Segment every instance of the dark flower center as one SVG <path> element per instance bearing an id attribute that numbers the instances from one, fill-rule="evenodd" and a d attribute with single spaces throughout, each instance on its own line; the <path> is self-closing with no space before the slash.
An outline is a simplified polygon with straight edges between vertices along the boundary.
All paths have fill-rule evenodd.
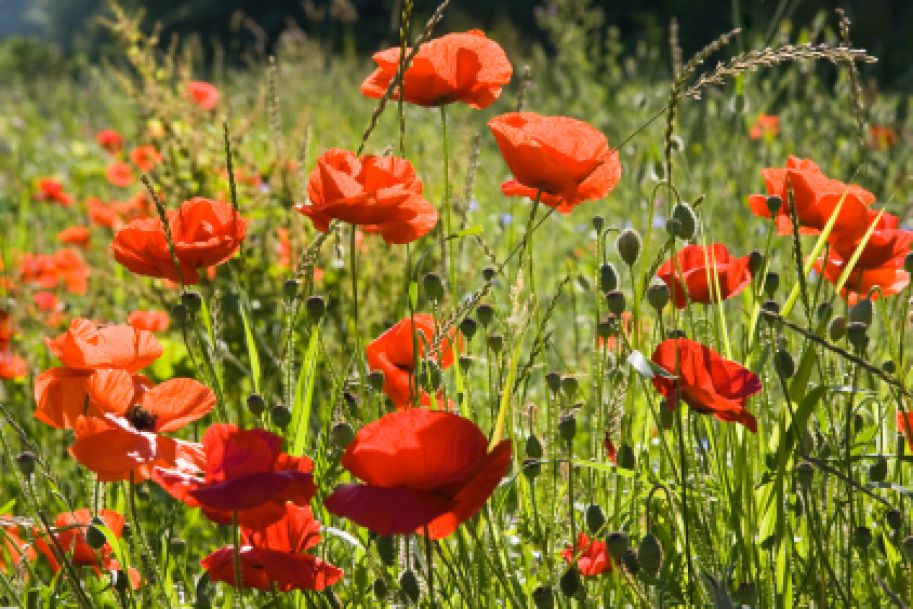
<path id="1" fill-rule="evenodd" d="M 126 418 L 135 429 L 139 431 L 154 431 L 157 418 L 156 414 L 145 409 L 137 403 L 129 408 L 126 414 Z"/>

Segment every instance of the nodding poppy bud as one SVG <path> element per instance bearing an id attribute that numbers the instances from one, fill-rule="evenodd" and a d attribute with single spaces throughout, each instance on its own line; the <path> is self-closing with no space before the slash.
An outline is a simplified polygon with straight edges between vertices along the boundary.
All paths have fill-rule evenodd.
<path id="1" fill-rule="evenodd" d="M 559 578 L 559 587 L 563 595 L 568 597 L 572 597 L 576 595 L 580 587 L 580 578 L 578 570 L 572 566 Z"/>
<path id="2" fill-rule="evenodd" d="M 467 339 L 467 340 L 471 340 L 476 333 L 478 328 L 478 325 L 474 318 L 469 317 L 465 317 L 460 324 L 460 329 L 462 333 Z"/>
<path id="3" fill-rule="evenodd" d="M 560 437 L 569 444 L 573 442 L 577 430 L 576 419 L 573 415 L 569 414 L 560 417 L 558 427 Z"/>
<path id="4" fill-rule="evenodd" d="M 608 535 L 605 542 L 607 551 L 616 564 L 620 564 L 625 553 L 629 550 L 630 544 L 629 536 L 624 531 L 615 531 Z"/>
<path id="5" fill-rule="evenodd" d="M 476 315 L 479 321 L 484 327 L 488 327 L 493 317 L 493 309 L 491 305 L 486 303 L 482 303 L 477 306 L 476 311 Z"/>
<path id="6" fill-rule="evenodd" d="M 668 303 L 670 299 L 669 287 L 664 283 L 653 283 L 646 289 L 646 298 L 649 304 L 659 313 Z"/>
<path id="7" fill-rule="evenodd" d="M 487 340 L 487 344 L 490 349 L 496 354 L 500 353 L 503 347 L 504 339 L 502 335 L 498 334 L 493 334 L 488 336 Z"/>
<path id="8" fill-rule="evenodd" d="M 763 288 L 766 295 L 771 299 L 779 287 L 779 282 L 780 278 L 778 273 L 774 272 L 769 272 L 765 275 Z"/>
<path id="9" fill-rule="evenodd" d="M 331 434 L 332 442 L 339 448 L 344 450 L 355 438 L 355 432 L 352 426 L 346 422 L 338 422 L 331 427 Z"/>
<path id="10" fill-rule="evenodd" d="M 913 561 L 913 534 L 904 538 L 901 543 L 901 547 L 903 552 L 909 561 Z"/>
<path id="11" fill-rule="evenodd" d="M 527 457 L 535 459 L 541 458 L 543 455 L 543 448 L 541 442 L 536 435 L 531 434 L 526 438 L 525 451 Z"/>
<path id="12" fill-rule="evenodd" d="M 896 531 L 901 529 L 903 525 L 903 515 L 899 510 L 895 509 L 889 509 L 885 514 L 885 519 L 887 524 L 892 530 Z"/>
<path id="13" fill-rule="evenodd" d="M 399 579 L 399 584 L 402 595 L 406 601 L 413 604 L 417 602 L 420 596 L 420 589 L 417 577 L 413 571 L 410 569 L 403 572 Z"/>
<path id="14" fill-rule="evenodd" d="M 850 322 L 847 326 L 846 332 L 848 340 L 852 346 L 861 352 L 864 351 L 868 343 L 867 330 L 868 329 L 867 325 L 861 322 Z"/>
<path id="15" fill-rule="evenodd" d="M 15 456 L 16 464 L 20 472 L 27 477 L 34 473 L 37 457 L 32 451 L 23 451 Z"/>
<path id="16" fill-rule="evenodd" d="M 561 377 L 559 373 L 555 371 L 549 371 L 545 376 L 546 383 L 548 387 L 553 393 L 557 393 L 561 388 Z"/>
<path id="17" fill-rule="evenodd" d="M 618 276 L 616 268 L 611 263 L 605 263 L 600 266 L 599 271 L 599 283 L 600 289 L 604 292 L 608 292 L 616 289 L 618 284 Z"/>
<path id="18" fill-rule="evenodd" d="M 772 217 L 776 215 L 782 206 L 782 198 L 775 195 L 771 195 L 766 198 L 766 206 Z"/>
<path id="19" fill-rule="evenodd" d="M 624 469 L 633 470 L 636 465 L 636 459 L 634 450 L 632 446 L 627 444 L 623 444 L 618 448 L 617 461 L 619 467 Z"/>
<path id="20" fill-rule="evenodd" d="M 466 355 L 460 355 L 458 359 L 459 366 L 461 371 L 465 373 L 469 370 L 473 362 L 473 357 Z"/>
<path id="21" fill-rule="evenodd" d="M 903 266 L 906 272 L 913 273 L 913 251 L 905 255 Z"/>
<path id="22" fill-rule="evenodd" d="M 105 534 L 99 527 L 106 525 L 99 517 L 94 517 L 85 534 L 85 540 L 90 547 L 96 550 L 101 549 L 107 542 Z"/>
<path id="23" fill-rule="evenodd" d="M 386 581 L 382 578 L 378 578 L 373 581 L 372 588 L 373 593 L 377 599 L 382 600 L 387 598 L 388 592 L 388 587 Z"/>
<path id="24" fill-rule="evenodd" d="M 635 576 L 639 573 L 641 566 L 638 553 L 635 549 L 629 549 L 623 554 L 621 564 L 628 572 Z"/>
<path id="25" fill-rule="evenodd" d="M 612 290 L 605 294 L 606 301 L 609 311 L 610 311 L 617 316 L 620 316 L 624 310 L 625 306 L 625 298 L 623 293 L 618 290 Z"/>
<path id="26" fill-rule="evenodd" d="M 125 594 L 130 584 L 129 576 L 122 570 L 116 570 L 111 573 L 111 583 L 113 587 L 119 594 Z"/>
<path id="27" fill-rule="evenodd" d="M 803 488 L 808 489 L 810 486 L 814 475 L 815 467 L 811 462 L 804 460 L 795 466 L 794 470 L 799 483 Z"/>
<path id="28" fill-rule="evenodd" d="M 294 278 L 290 278 L 284 282 L 283 287 L 283 294 L 287 300 L 291 300 L 295 299 L 298 295 L 300 288 L 300 282 Z"/>
<path id="29" fill-rule="evenodd" d="M 597 233 L 601 232 L 601 231 L 604 226 L 604 220 L 603 216 L 599 215 L 595 215 L 592 219 L 592 224 L 593 228 Z"/>
<path id="30" fill-rule="evenodd" d="M 183 556 L 186 550 L 186 542 L 181 538 L 175 537 L 170 540 L 169 545 L 170 553 L 174 556 Z"/>
<path id="31" fill-rule="evenodd" d="M 561 378 L 561 387 L 565 394 L 569 397 L 573 397 L 576 393 L 578 389 L 579 385 L 579 380 L 574 376 L 570 375 L 566 375 Z"/>
<path id="32" fill-rule="evenodd" d="M 372 370 L 367 376 L 367 381 L 372 390 L 379 392 L 383 389 L 385 381 L 385 373 L 381 370 Z"/>
<path id="33" fill-rule="evenodd" d="M 438 302 L 443 298 L 444 290 L 443 281 L 438 273 L 430 272 L 423 276 L 423 288 L 426 296 L 432 301 Z"/>
<path id="34" fill-rule="evenodd" d="M 871 530 L 865 526 L 857 526 L 854 530 L 852 540 L 854 545 L 861 551 L 866 551 L 872 543 L 873 537 Z"/>
<path id="35" fill-rule="evenodd" d="M 633 266 L 639 257 L 642 245 L 640 236 L 638 232 L 631 228 L 627 228 L 621 231 L 616 241 L 616 248 L 623 261 L 629 266 Z"/>
<path id="36" fill-rule="evenodd" d="M 442 378 L 440 366 L 434 359 L 427 358 L 420 361 L 419 374 L 419 380 L 423 388 L 429 392 L 434 392 L 441 386 Z"/>
<path id="37" fill-rule="evenodd" d="M 270 420 L 275 426 L 283 430 L 287 428 L 291 421 L 291 410 L 282 404 L 276 404 L 270 411 Z"/>
<path id="38" fill-rule="evenodd" d="M 181 324 L 187 319 L 188 313 L 186 306 L 181 303 L 177 303 L 171 307 L 171 316 L 177 323 Z"/>
<path id="39" fill-rule="evenodd" d="M 787 379 L 791 378 L 795 372 L 795 363 L 791 354 L 787 351 L 783 349 L 779 349 L 776 353 L 774 359 L 775 368 L 780 375 Z"/>
<path id="40" fill-rule="evenodd" d="M 522 466 L 522 474 L 529 480 L 534 480 L 541 472 L 541 462 L 537 459 L 524 459 Z"/>
<path id="41" fill-rule="evenodd" d="M 656 576 L 662 566 L 663 554 L 662 548 L 657 537 L 651 533 L 647 533 L 642 539 L 638 547 L 637 554 L 640 565 L 646 573 L 652 577 Z"/>
<path id="42" fill-rule="evenodd" d="M 539 586 L 533 591 L 532 595 L 533 601 L 536 609 L 554 609 L 555 605 L 554 590 L 549 586 Z"/>
<path id="43" fill-rule="evenodd" d="M 598 534 L 605 524 L 606 521 L 604 512 L 600 506 L 596 504 L 591 504 L 587 506 L 585 513 L 585 520 L 587 528 L 593 536 L 594 535 Z"/>
<path id="44" fill-rule="evenodd" d="M 190 312 L 195 313 L 201 310 L 202 306 L 202 299 L 200 294 L 195 291 L 190 291 L 182 293 L 181 297 L 181 302 Z"/>
<path id="45" fill-rule="evenodd" d="M 848 319 L 850 323 L 857 322 L 870 326 L 873 320 L 873 306 L 872 301 L 867 298 L 861 298 L 854 306 L 850 307 L 848 314 Z"/>
<path id="46" fill-rule="evenodd" d="M 325 313 L 326 309 L 326 304 L 324 298 L 319 295 L 313 295 L 306 298 L 305 306 L 308 318 L 310 322 L 315 324 L 318 323 Z"/>
<path id="47" fill-rule="evenodd" d="M 607 320 L 600 321 L 597 325 L 597 334 L 600 338 L 604 339 L 608 338 L 612 336 L 614 332 L 614 319 L 605 319 Z"/>
<path id="48" fill-rule="evenodd" d="M 896 371 L 896 363 L 892 360 L 886 360 L 882 365 L 882 371 L 888 374 L 894 374 Z"/>
<path id="49" fill-rule="evenodd" d="M 752 250 L 749 254 L 749 270 L 752 275 L 756 275 L 763 267 L 765 261 L 765 257 L 760 251 L 756 250 Z"/>
<path id="50" fill-rule="evenodd" d="M 261 394 L 253 393 L 246 398 L 246 405 L 251 414 L 258 417 L 265 411 L 265 401 Z"/>
<path id="51" fill-rule="evenodd" d="M 492 281 L 495 276 L 497 271 L 494 267 L 485 267 L 482 272 L 483 279 L 487 282 Z"/>
<path id="52" fill-rule="evenodd" d="M 693 237 L 696 231 L 696 218 L 694 210 L 686 203 L 679 203 L 672 209 L 672 218 L 667 225 L 667 230 L 676 237 L 683 240 L 688 240 Z"/>
<path id="53" fill-rule="evenodd" d="M 881 482 L 886 479 L 888 471 L 888 464 L 887 459 L 883 457 L 878 457 L 873 463 L 869 465 L 868 470 L 869 479 L 873 482 Z"/>
<path id="54" fill-rule="evenodd" d="M 377 536 L 375 539 L 375 543 L 379 557 L 384 565 L 390 566 L 396 563 L 396 538 L 393 536 Z"/>
<path id="55" fill-rule="evenodd" d="M 828 332 L 829 336 L 832 341 L 838 341 L 845 335 L 847 327 L 847 321 L 845 317 L 841 316 L 837 316 L 832 319 L 829 325 Z"/>

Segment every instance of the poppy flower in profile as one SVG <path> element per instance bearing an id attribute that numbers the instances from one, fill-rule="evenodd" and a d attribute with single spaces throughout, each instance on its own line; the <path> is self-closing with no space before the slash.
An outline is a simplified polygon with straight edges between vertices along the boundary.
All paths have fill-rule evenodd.
<path id="1" fill-rule="evenodd" d="M 472 30 L 462 33 L 452 33 L 429 41 L 421 46 L 404 74 L 402 87 L 405 101 L 425 107 L 440 106 L 455 102 L 461 102 L 477 109 L 489 107 L 500 95 L 502 87 L 510 82 L 513 70 L 504 50 L 480 30 Z M 361 91 L 366 97 L 381 98 L 396 75 L 400 62 L 400 47 L 394 47 L 374 54 L 373 59 L 378 67 L 361 85 Z M 393 99 L 399 99 L 400 91 L 393 91 Z"/>
<path id="2" fill-rule="evenodd" d="M 435 333 L 435 321 L 432 315 L 424 313 L 414 314 L 414 326 L 411 322 L 413 318 L 405 317 L 366 346 L 365 352 L 369 367 L 372 371 L 379 370 L 384 373 L 384 391 L 396 408 L 401 409 L 413 405 L 413 398 L 423 399 L 424 392 L 414 396 L 414 391 L 419 391 L 414 376 L 414 368 L 416 360 L 421 360 L 424 353 L 426 343 L 430 345 Z M 454 333 L 452 333 L 441 344 L 437 361 L 442 370 L 453 364 L 454 358 L 451 343 Z M 415 356 L 413 344 L 418 345 L 418 357 Z"/>
<path id="3" fill-rule="evenodd" d="M 53 178 L 42 178 L 37 181 L 37 191 L 32 198 L 39 201 L 55 202 L 64 207 L 70 207 L 74 201 L 73 197 L 65 192 L 63 185 L 60 181 Z"/>
<path id="4" fill-rule="evenodd" d="M 907 443 L 910 451 L 913 451 L 913 411 L 898 411 L 896 415 L 896 423 L 898 432 L 906 437 Z"/>
<path id="5" fill-rule="evenodd" d="M 615 187 L 621 176 L 622 170 L 617 150 L 610 149 L 604 135 L 586 122 L 563 116 L 544 116 L 530 112 L 511 112 L 493 118 L 488 123 L 504 159 L 515 178 L 502 183 L 502 193 L 508 196 L 524 196 L 534 200 L 538 196 L 540 202 L 566 214 L 583 201 L 603 198 Z"/>
<path id="6" fill-rule="evenodd" d="M 217 106 L 220 99 L 220 94 L 218 89 L 213 85 L 207 82 L 201 81 L 189 81 L 186 86 L 186 92 L 189 99 L 196 105 L 205 110 L 212 110 Z"/>
<path id="7" fill-rule="evenodd" d="M 688 245 L 679 250 L 674 261 L 670 259 L 663 263 L 657 270 L 656 274 L 669 287 L 674 305 L 682 310 L 689 302 L 704 303 L 714 303 L 721 299 L 725 300 L 742 292 L 753 281 L 749 268 L 749 256 L 737 258 L 732 256 L 724 244 L 718 243 L 707 246 Z"/>
<path id="8" fill-rule="evenodd" d="M 413 408 L 388 414 L 360 429 L 342 456 L 341 464 L 365 484 L 342 484 L 323 503 L 331 513 L 348 519 L 380 535 L 426 533 L 434 540 L 449 536 L 463 522 L 475 515 L 489 498 L 510 467 L 511 445 L 509 440 L 502 441 L 489 453 L 487 438 L 472 421 L 447 412 Z"/>
<path id="9" fill-rule="evenodd" d="M 612 571 L 612 562 L 607 550 L 606 542 L 596 539 L 590 539 L 582 530 L 578 535 L 576 546 L 570 545 L 560 554 L 567 564 L 573 564 L 576 557 L 576 566 L 582 577 L 593 577 Z"/>
<path id="10" fill-rule="evenodd" d="M 152 170 L 156 166 L 163 161 L 163 157 L 155 147 L 151 145 L 142 145 L 130 150 L 129 157 L 132 163 L 139 169 L 144 172 Z"/>
<path id="11" fill-rule="evenodd" d="M 815 162 L 790 155 L 784 168 L 766 168 L 761 171 L 769 195 L 754 194 L 749 196 L 749 206 L 753 214 L 760 217 L 771 218 L 771 213 L 767 205 L 768 196 L 778 196 L 782 202 L 773 219 L 780 235 L 793 234 L 791 212 L 788 204 L 790 189 L 800 226 L 799 233 L 812 235 L 819 234 L 833 214 L 838 204 L 843 201 L 831 236 L 842 235 L 846 238 L 859 237 L 866 229 L 864 223 L 868 215 L 868 206 L 875 201 L 875 196 L 860 186 L 846 183 L 825 176 Z"/>
<path id="12" fill-rule="evenodd" d="M 323 153 L 317 161 L 317 165 L 310 175 L 308 183 L 309 204 L 295 206 L 296 210 L 309 217 L 317 230 L 327 233 L 331 219 L 336 219 L 359 226 L 365 233 L 379 233 L 387 244 L 402 244 L 412 242 L 429 232 L 437 224 L 438 214 L 428 201 L 422 197 L 423 184 L 408 160 L 393 156 L 364 156 L 359 158 L 351 151 L 335 148 Z"/>
<path id="13" fill-rule="evenodd" d="M 263 590 L 277 589 L 286 593 L 292 589 L 320 591 L 340 580 L 344 574 L 342 570 L 306 552 L 320 542 L 320 525 L 314 518 L 310 507 L 285 504 L 285 513 L 279 520 L 265 528 L 257 529 L 246 527 L 240 527 L 240 549 L 239 558 L 242 587 Z M 225 546 L 208 555 L 201 562 L 211 581 L 220 581 L 231 585 L 235 585 L 235 551 L 233 546 Z"/>
<path id="14" fill-rule="evenodd" d="M 139 330 L 145 330 L 151 332 L 163 332 L 167 330 L 170 324 L 170 318 L 167 312 L 158 310 L 135 310 L 129 314 L 127 320 L 129 325 Z"/>
<path id="15" fill-rule="evenodd" d="M 651 379 L 655 388 L 667 401 L 669 409 L 677 407 L 679 398 L 697 412 L 712 415 L 721 421 L 741 423 L 753 432 L 757 431 L 757 419 L 744 407 L 747 399 L 761 391 L 762 387 L 760 380 L 756 375 L 736 362 L 726 359 L 708 347 L 692 340 L 682 338 L 665 340 L 657 347 L 651 358 L 654 363 L 663 368 L 671 375 L 678 375 L 675 379 L 656 375 Z"/>
<path id="16" fill-rule="evenodd" d="M 262 528 L 284 517 L 286 502 L 304 505 L 309 503 L 316 491 L 312 476 L 313 462 L 306 457 L 294 457 L 281 452 L 282 440 L 280 436 L 261 429 L 241 430 L 231 424 L 215 424 L 207 430 L 203 438 L 205 461 L 202 477 L 176 469 L 156 468 L 152 479 L 172 496 L 192 507 L 200 507 L 208 518 L 218 523 L 229 524 L 236 512 L 240 524 L 247 527 Z"/>
<path id="17" fill-rule="evenodd" d="M 123 137 L 116 131 L 112 129 L 105 129 L 100 131 L 96 135 L 96 142 L 110 154 L 116 154 L 123 148 Z"/>
<path id="18" fill-rule="evenodd" d="M 57 239 L 60 243 L 72 245 L 82 248 L 86 248 L 90 245 L 91 234 L 89 228 L 84 226 L 70 226 L 57 234 Z"/>
<path id="19" fill-rule="evenodd" d="M 131 165 L 125 162 L 117 161 L 109 164 L 106 169 L 106 177 L 109 183 L 116 187 L 125 188 L 133 184 L 135 178 L 133 172 Z"/>
<path id="20" fill-rule="evenodd" d="M 756 140 L 764 138 L 766 139 L 774 137 L 780 133 L 779 119 L 776 115 L 762 114 L 757 117 L 755 124 L 750 129 L 749 133 L 751 139 Z"/>
<path id="21" fill-rule="evenodd" d="M 3 541 L 0 545 L 0 570 L 7 571 L 20 568 L 27 562 L 34 561 L 37 557 L 37 553 L 32 543 L 23 538 L 23 527 L 17 519 L 8 514 L 2 514 L 0 518 L 0 537 Z"/>

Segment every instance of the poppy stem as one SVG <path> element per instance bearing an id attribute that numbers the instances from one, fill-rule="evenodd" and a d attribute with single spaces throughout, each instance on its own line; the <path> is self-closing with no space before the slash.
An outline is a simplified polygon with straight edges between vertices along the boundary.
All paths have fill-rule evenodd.
<path id="1" fill-rule="evenodd" d="M 431 540 L 429 527 L 425 524 L 424 531 L 424 542 L 426 558 L 427 579 L 429 602 L 430 609 L 436 609 L 437 605 L 435 600 L 434 585 L 433 558 L 433 541 Z"/>
<path id="2" fill-rule="evenodd" d="M 676 408 L 676 423 L 679 446 L 679 456 L 681 464 L 681 490 L 682 514 L 685 542 L 685 549 L 687 572 L 687 581 L 686 581 L 688 604 L 692 607 L 694 603 L 693 594 L 693 570 L 690 533 L 688 502 L 687 462 L 686 453 L 686 440 L 684 428 L 684 411 L 680 402 Z"/>
<path id="3" fill-rule="evenodd" d="M 232 528 L 233 558 L 234 579 L 235 585 L 236 595 L 235 603 L 242 607 L 243 593 L 240 552 L 240 532 L 238 516 L 238 510 L 232 512 Z"/>
<path id="4" fill-rule="evenodd" d="M 444 191 L 443 203 L 444 221 L 440 228 L 440 238 L 442 273 L 447 278 L 456 303 L 455 293 L 455 283 L 456 279 L 454 261 L 454 240 L 449 238 L 452 232 L 451 190 L 449 168 L 449 148 L 446 113 L 446 106 L 441 104 L 440 109 L 442 136 L 442 150 Z"/>
<path id="5" fill-rule="evenodd" d="M 358 272 L 356 246 L 356 226 L 352 224 L 350 235 L 350 244 L 351 282 L 353 309 L 353 331 L 355 342 L 354 362 L 357 369 L 359 384 L 358 393 L 359 401 L 363 400 L 364 384 L 365 381 L 363 367 L 360 360 L 362 352 L 359 322 L 358 283 Z"/>

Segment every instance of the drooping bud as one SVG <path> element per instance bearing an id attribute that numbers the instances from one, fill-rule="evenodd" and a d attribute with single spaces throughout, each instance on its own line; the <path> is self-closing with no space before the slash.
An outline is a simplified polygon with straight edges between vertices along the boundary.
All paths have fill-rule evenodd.
<path id="1" fill-rule="evenodd" d="M 487 339 L 487 345 L 495 354 L 499 354 L 503 348 L 504 338 L 501 334 L 490 334 Z"/>
<path id="2" fill-rule="evenodd" d="M 605 540 L 607 551 L 616 564 L 620 564 L 623 557 L 630 547 L 630 540 L 628 534 L 622 531 L 616 531 L 609 534 Z"/>
<path id="3" fill-rule="evenodd" d="M 601 507 L 596 504 L 591 504 L 587 506 L 585 513 L 585 521 L 590 534 L 594 535 L 598 534 L 605 524 L 605 515 Z"/>
<path id="4" fill-rule="evenodd" d="M 854 306 L 850 307 L 848 314 L 848 319 L 850 323 L 856 322 L 864 324 L 867 327 L 872 324 L 874 311 L 872 301 L 867 298 L 861 298 Z"/>
<path id="5" fill-rule="evenodd" d="M 526 438 L 525 451 L 527 457 L 535 459 L 540 459 L 543 455 L 543 448 L 541 442 L 535 434 L 531 434 Z"/>
<path id="6" fill-rule="evenodd" d="M 555 371 L 549 371 L 545 376 L 546 383 L 548 387 L 553 393 L 557 393 L 561 388 L 561 377 L 559 373 Z"/>
<path id="7" fill-rule="evenodd" d="M 323 316 L 326 310 L 326 304 L 324 298 L 319 295 L 312 295 L 307 298 L 305 304 L 308 320 L 314 324 L 318 323 Z"/>
<path id="8" fill-rule="evenodd" d="M 536 587 L 532 594 L 533 601 L 536 609 L 554 609 L 555 603 L 554 590 L 549 586 L 543 586 L 545 585 Z"/>
<path id="9" fill-rule="evenodd" d="M 606 263 L 601 265 L 599 269 L 599 283 L 600 289 L 604 292 L 608 292 L 616 289 L 618 285 L 618 274 L 615 266 L 610 263 Z"/>
<path id="10" fill-rule="evenodd" d="M 297 296 L 299 292 L 300 288 L 300 282 L 293 278 L 292 278 L 285 281 L 283 285 L 283 293 L 284 297 L 288 300 L 294 300 Z"/>
<path id="11" fill-rule="evenodd" d="M 857 351 L 862 352 L 866 349 L 868 342 L 867 329 L 867 325 L 861 322 L 850 322 L 847 327 L 847 337 L 849 342 Z"/>
<path id="12" fill-rule="evenodd" d="M 342 421 L 335 423 L 331 429 L 331 438 L 334 445 L 343 450 L 355 439 L 355 433 L 353 427 L 347 422 Z"/>
<path id="13" fill-rule="evenodd" d="M 385 383 L 385 373 L 381 370 L 372 370 L 367 376 L 367 381 L 372 390 L 378 392 L 382 391 Z"/>
<path id="14" fill-rule="evenodd" d="M 429 300 L 436 302 L 440 301 L 443 298 L 444 290 L 443 281 L 438 273 L 430 272 L 423 276 L 423 289 L 426 296 Z"/>
<path id="15" fill-rule="evenodd" d="M 477 306 L 476 311 L 476 315 L 479 321 L 486 329 L 492 320 L 493 316 L 493 309 L 491 305 L 486 303 L 482 303 Z"/>
<path id="16" fill-rule="evenodd" d="M 35 453 L 28 451 L 23 451 L 16 455 L 15 459 L 17 467 L 22 474 L 27 477 L 34 473 L 35 468 L 35 464 L 37 460 Z"/>
<path id="17" fill-rule="evenodd" d="M 252 393 L 247 397 L 246 402 L 247 409 L 255 416 L 258 417 L 264 412 L 266 407 L 264 398 L 259 393 Z"/>
<path id="18" fill-rule="evenodd" d="M 576 595 L 580 586 L 580 578 L 578 570 L 572 566 L 562 575 L 559 581 L 559 587 L 563 595 L 568 597 L 572 597 Z"/>
<path id="19" fill-rule="evenodd" d="M 417 576 L 415 574 L 411 569 L 403 571 L 399 579 L 399 584 L 402 595 L 407 602 L 413 604 L 417 603 L 420 596 L 420 588 Z"/>
<path id="20" fill-rule="evenodd" d="M 671 221 L 667 225 L 667 230 L 676 237 L 683 240 L 689 240 L 695 235 L 697 221 L 694 210 L 686 203 L 682 202 L 675 205 L 672 211 Z"/>
<path id="21" fill-rule="evenodd" d="M 291 421 L 291 410 L 282 404 L 278 404 L 270 409 L 270 420 L 278 428 L 283 430 L 287 428 Z"/>
<path id="22" fill-rule="evenodd" d="M 656 576 L 662 566 L 663 554 L 662 548 L 657 537 L 651 533 L 647 533 L 642 539 L 639 545 L 637 552 L 640 565 L 646 573 L 652 577 Z"/>
<path id="23" fill-rule="evenodd" d="M 605 296 L 608 309 L 616 316 L 620 316 L 625 308 L 625 297 L 622 291 L 617 290 L 613 290 L 606 293 Z"/>
<path id="24" fill-rule="evenodd" d="M 646 289 L 646 298 L 649 304 L 659 313 L 666 305 L 669 301 L 670 295 L 668 286 L 664 283 L 653 283 Z"/>
<path id="25" fill-rule="evenodd" d="M 565 394 L 570 398 L 575 396 L 579 386 L 579 381 L 575 376 L 571 375 L 566 375 L 561 378 L 561 387 Z"/>
<path id="26" fill-rule="evenodd" d="M 560 417 L 558 428 L 560 437 L 568 444 L 572 443 L 577 430 L 576 418 L 571 414 L 567 414 Z"/>
<path id="27" fill-rule="evenodd" d="M 625 228 L 620 233 L 616 241 L 616 247 L 619 254 L 623 261 L 629 266 L 633 266 L 639 257 L 642 245 L 640 236 L 638 232 L 631 228 Z"/>
<path id="28" fill-rule="evenodd" d="M 465 317 L 460 324 L 460 328 L 461 332 L 467 339 L 467 340 L 471 340 L 476 333 L 478 328 L 478 325 L 474 318 L 469 317 Z"/>

